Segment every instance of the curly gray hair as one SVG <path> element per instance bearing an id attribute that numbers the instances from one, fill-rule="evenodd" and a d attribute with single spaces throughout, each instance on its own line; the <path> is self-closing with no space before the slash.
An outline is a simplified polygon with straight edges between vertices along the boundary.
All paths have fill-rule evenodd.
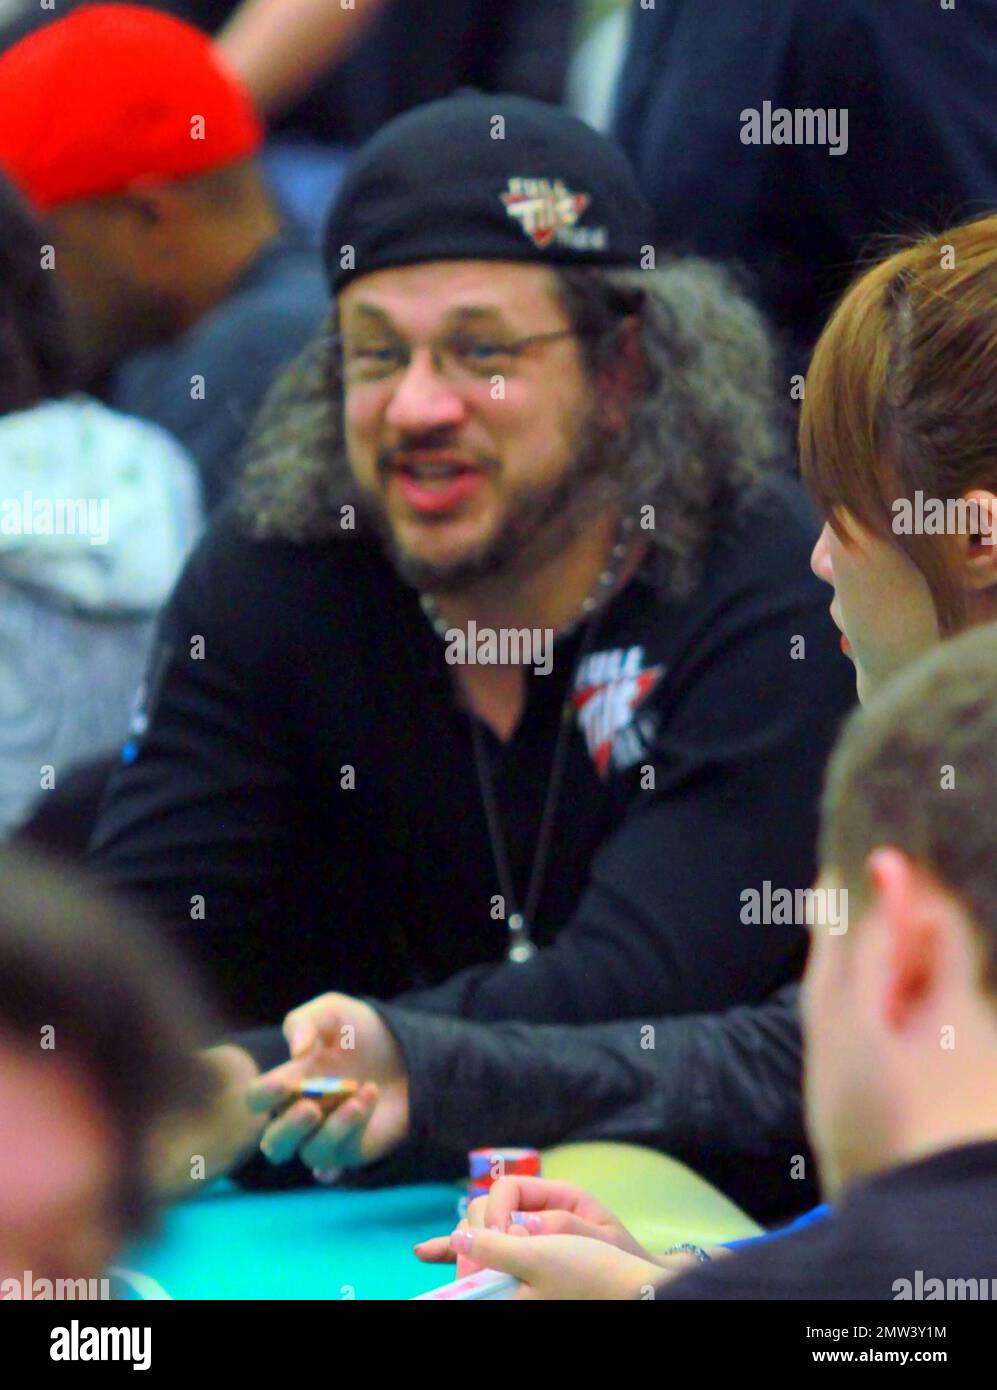
<path id="1" fill-rule="evenodd" d="M 603 475 L 621 512 L 639 522 L 659 551 L 663 581 L 671 597 L 683 598 L 696 586 L 721 507 L 736 507 L 765 470 L 788 464 L 789 408 L 778 383 L 774 348 L 762 319 L 728 272 L 699 259 L 681 258 L 655 270 L 573 269 L 556 272 L 559 295 L 581 344 L 582 356 L 593 384 L 620 358 L 620 327 L 630 315 L 639 318 L 637 341 L 642 368 L 640 390 L 627 406 L 625 427 L 603 437 Z M 342 416 L 343 381 L 338 346 L 338 320 L 334 305 L 316 339 L 289 365 L 268 394 L 244 452 L 238 509 L 252 536 L 305 541 L 350 537 L 340 522 L 346 505 L 364 512 L 346 456 Z"/>

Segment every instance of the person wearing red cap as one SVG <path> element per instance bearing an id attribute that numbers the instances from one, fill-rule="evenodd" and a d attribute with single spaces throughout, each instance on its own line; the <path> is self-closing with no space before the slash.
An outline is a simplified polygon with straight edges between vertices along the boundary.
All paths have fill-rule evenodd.
<path id="1" fill-rule="evenodd" d="M 202 32 L 175 18 L 139 5 L 86 5 L 22 39 L 0 57 L 0 165 L 46 221 L 43 229 L 70 297 L 87 383 L 116 408 L 153 420 L 169 429 L 188 446 L 200 465 L 207 503 L 220 500 L 239 444 L 261 395 L 278 367 L 308 339 L 325 309 L 320 265 L 295 230 L 284 226 L 255 162 L 263 133 L 247 93 Z"/>

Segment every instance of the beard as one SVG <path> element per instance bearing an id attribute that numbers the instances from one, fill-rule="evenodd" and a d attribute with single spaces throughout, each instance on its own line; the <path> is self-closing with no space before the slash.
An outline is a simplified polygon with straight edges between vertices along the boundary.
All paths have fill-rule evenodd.
<path id="1" fill-rule="evenodd" d="M 568 461 L 560 474 L 546 482 L 521 484 L 507 496 L 504 512 L 493 532 L 480 543 L 445 563 L 426 561 L 402 547 L 392 527 L 382 494 L 375 488 L 360 488 L 358 502 L 359 520 L 377 535 L 400 578 L 420 593 L 451 595 L 464 593 L 487 581 L 532 573 L 575 542 L 588 520 L 619 500 L 614 480 L 616 471 L 604 438 L 594 426 L 594 409 L 574 432 Z M 393 462 L 393 450 L 378 458 L 378 477 L 386 478 Z M 494 478 L 500 467 L 496 459 L 483 460 L 484 470 Z"/>

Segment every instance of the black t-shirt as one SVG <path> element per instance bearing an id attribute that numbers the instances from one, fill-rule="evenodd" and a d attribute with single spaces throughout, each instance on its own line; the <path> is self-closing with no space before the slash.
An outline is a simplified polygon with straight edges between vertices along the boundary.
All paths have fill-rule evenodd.
<path id="1" fill-rule="evenodd" d="M 890 1170 L 847 1190 L 828 1218 L 780 1238 L 756 1244 L 659 1287 L 656 1297 L 661 1301 L 715 1299 L 841 1300 L 992 1299 L 997 1293 L 997 1141 L 960 1146 Z"/>
<path id="2" fill-rule="evenodd" d="M 827 611 L 829 593 L 808 571 L 813 521 L 797 484 L 782 479 L 762 490 L 737 523 L 725 512 L 699 590 L 681 605 L 665 599 L 653 555 L 602 614 L 587 662 L 575 672 L 580 633 L 556 645 L 550 675 L 528 673 L 525 714 L 508 744 L 484 732 L 516 893 L 525 897 L 562 706 L 572 685 L 574 719 L 536 922 L 537 955 L 527 964 L 505 962 L 507 925 L 494 914 L 498 881 L 474 764 L 468 716 L 458 705 L 443 642 L 374 542 L 360 538 L 306 544 L 248 539 L 231 513 L 223 511 L 192 558 L 164 615 L 128 764 L 115 776 L 93 845 L 96 865 L 113 883 L 136 892 L 195 956 L 235 1021 L 277 1022 L 285 1010 L 326 989 L 403 999 L 406 1005 L 474 1018 L 569 1022 L 714 1010 L 762 999 L 800 969 L 806 942 L 802 927 L 745 925 L 742 892 L 769 882 L 792 889 L 812 882 L 819 776 L 840 716 L 854 698 L 852 666 L 842 657 Z"/>

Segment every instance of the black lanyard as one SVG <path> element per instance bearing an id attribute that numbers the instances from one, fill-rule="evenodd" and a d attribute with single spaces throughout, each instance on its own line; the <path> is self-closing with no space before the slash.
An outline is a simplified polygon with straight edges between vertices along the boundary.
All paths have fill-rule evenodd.
<path id="1" fill-rule="evenodd" d="M 524 908 L 520 912 L 510 865 L 507 842 L 501 822 L 481 720 L 469 711 L 474 760 L 497 876 L 506 907 L 508 932 L 507 959 L 521 964 L 532 958 L 538 949 L 532 939 L 532 924 L 542 891 L 574 718 L 574 684 L 581 663 L 590 650 L 600 623 L 601 611 L 588 618 L 583 640 L 573 665 L 561 711 L 557 736 L 546 788 L 537 842 L 530 871 Z"/>

